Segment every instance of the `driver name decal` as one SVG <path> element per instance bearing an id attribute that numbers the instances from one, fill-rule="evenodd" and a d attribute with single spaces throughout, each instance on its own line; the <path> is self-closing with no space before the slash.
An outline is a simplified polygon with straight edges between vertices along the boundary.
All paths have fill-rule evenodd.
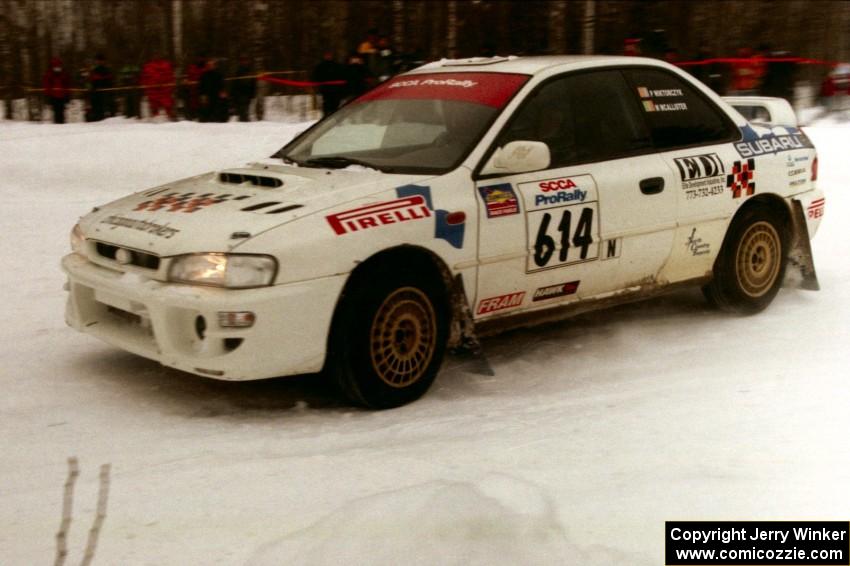
<path id="1" fill-rule="evenodd" d="M 424 197 L 420 195 L 415 195 L 410 197 L 397 199 L 390 201 L 372 204 L 326 216 L 326 220 L 337 235 L 343 235 L 347 233 L 403 222 L 418 220 L 432 216 L 431 211 L 427 205 Z"/>

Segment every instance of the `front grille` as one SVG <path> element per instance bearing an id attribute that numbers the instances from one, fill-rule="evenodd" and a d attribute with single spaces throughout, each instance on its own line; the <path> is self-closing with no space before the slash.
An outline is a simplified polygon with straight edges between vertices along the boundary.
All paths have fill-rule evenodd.
<path id="1" fill-rule="evenodd" d="M 158 270 L 160 263 L 160 258 L 152 254 L 99 242 L 95 245 L 98 255 L 107 259 L 126 265 L 133 265 L 144 268 L 154 270 Z M 119 254 L 124 257 L 119 259 Z"/>

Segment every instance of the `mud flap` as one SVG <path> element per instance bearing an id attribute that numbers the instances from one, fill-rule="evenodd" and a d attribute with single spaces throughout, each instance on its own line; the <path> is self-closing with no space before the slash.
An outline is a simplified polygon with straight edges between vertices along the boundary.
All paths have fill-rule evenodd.
<path id="1" fill-rule="evenodd" d="M 787 257 L 789 267 L 793 268 L 794 275 L 787 274 L 783 286 L 796 287 L 808 290 L 820 290 L 820 288 L 815 269 L 807 224 L 801 202 L 795 198 L 792 202 L 792 215 L 793 241 Z"/>
<path id="2" fill-rule="evenodd" d="M 452 292 L 452 322 L 449 341 L 449 347 L 452 353 L 460 358 L 469 360 L 469 371 L 474 374 L 489 376 L 494 376 L 495 374 L 484 353 L 477 335 L 461 277 L 459 274 L 454 278 Z"/>

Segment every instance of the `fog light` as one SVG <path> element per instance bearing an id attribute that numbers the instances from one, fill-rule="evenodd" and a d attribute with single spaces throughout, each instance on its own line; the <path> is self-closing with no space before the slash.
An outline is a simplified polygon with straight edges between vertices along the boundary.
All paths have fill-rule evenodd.
<path id="1" fill-rule="evenodd" d="M 218 312 L 218 316 L 219 326 L 223 328 L 243 328 L 253 326 L 255 319 L 255 313 L 248 311 L 244 311 L 240 312 Z"/>

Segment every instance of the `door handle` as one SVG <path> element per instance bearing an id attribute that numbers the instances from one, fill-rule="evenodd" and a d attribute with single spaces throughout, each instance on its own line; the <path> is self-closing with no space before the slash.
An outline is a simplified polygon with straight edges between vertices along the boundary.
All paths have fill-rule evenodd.
<path id="1" fill-rule="evenodd" d="M 663 191 L 664 187 L 664 179 L 660 177 L 655 177 L 642 180 L 639 182 L 640 189 L 643 194 L 650 195 L 657 194 Z"/>

